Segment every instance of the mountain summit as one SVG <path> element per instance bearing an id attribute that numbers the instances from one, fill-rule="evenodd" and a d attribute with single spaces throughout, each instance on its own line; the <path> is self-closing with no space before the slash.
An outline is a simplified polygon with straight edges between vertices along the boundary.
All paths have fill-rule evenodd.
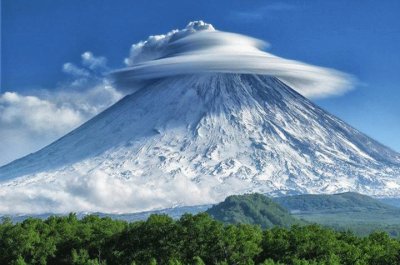
<path id="1" fill-rule="evenodd" d="M 396 197 L 400 195 L 400 155 L 363 134 L 320 108 L 275 76 L 250 73 L 222 73 L 217 71 L 159 77 L 144 82 L 139 90 L 134 91 L 111 107 L 60 139 L 39 151 L 22 158 L 0 168 L 0 213 L 35 213 L 80 211 L 120 213 L 164 208 L 182 205 L 192 205 L 213 203 L 222 200 L 229 195 L 256 192 L 272 195 L 311 193 L 334 193 L 352 191 L 375 196 Z"/>

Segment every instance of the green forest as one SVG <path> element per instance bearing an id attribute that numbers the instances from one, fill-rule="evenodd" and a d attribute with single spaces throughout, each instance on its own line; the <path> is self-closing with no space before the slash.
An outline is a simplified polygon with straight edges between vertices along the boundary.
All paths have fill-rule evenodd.
<path id="1" fill-rule="evenodd" d="M 371 264 L 375 265 L 386 264 L 400 264 L 400 241 L 383 232 L 376 232 L 364 237 L 359 237 L 348 231 L 337 231 L 317 225 L 294 225 L 289 228 L 275 227 L 263 230 L 260 226 L 248 224 L 225 224 L 212 218 L 206 212 L 195 215 L 185 214 L 177 221 L 166 215 L 152 215 L 145 221 L 129 222 L 112 219 L 108 217 L 101 218 L 95 215 L 89 215 L 81 219 L 74 214 L 62 217 L 51 216 L 45 220 L 30 218 L 15 224 L 5 217 L 0 224 L 0 264 L 116 264 L 120 265 L 163 264 L 169 265 L 190 264 L 247 264 L 297 264 L 301 265 L 312 264 Z"/>

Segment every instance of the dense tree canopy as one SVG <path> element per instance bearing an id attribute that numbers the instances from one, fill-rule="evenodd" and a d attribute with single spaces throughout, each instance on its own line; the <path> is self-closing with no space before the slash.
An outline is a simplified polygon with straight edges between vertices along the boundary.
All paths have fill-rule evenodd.
<path id="1" fill-rule="evenodd" d="M 339 232 L 316 225 L 302 226 L 293 226 L 289 228 L 281 228 L 277 227 L 263 231 L 259 226 L 247 225 L 226 225 L 213 219 L 208 215 L 204 213 L 196 215 L 186 214 L 176 221 L 166 215 L 152 215 L 145 221 L 131 223 L 90 215 L 80 220 L 74 214 L 64 217 L 53 217 L 43 220 L 30 218 L 21 223 L 14 224 L 8 219 L 4 219 L 0 225 L 0 264 L 120 264 L 134 265 L 162 264 L 170 265 L 191 264 L 195 265 L 210 264 L 241 264 L 245 265 L 252 264 L 356 264 L 400 264 L 400 242 L 384 233 L 374 233 L 366 237 L 358 237 L 350 232 Z"/>

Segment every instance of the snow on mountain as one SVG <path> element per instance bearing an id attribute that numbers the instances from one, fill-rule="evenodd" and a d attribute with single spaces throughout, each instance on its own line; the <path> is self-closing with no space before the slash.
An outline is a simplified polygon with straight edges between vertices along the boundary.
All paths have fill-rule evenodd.
<path id="1" fill-rule="evenodd" d="M 114 212 L 132 212 L 164 208 L 181 205 L 198 205 L 216 202 L 224 199 L 227 195 L 251 192 L 259 192 L 271 194 L 306 193 L 335 193 L 347 191 L 354 191 L 369 195 L 397 197 L 400 192 L 400 155 L 364 135 L 337 118 L 327 113 L 274 77 L 243 74 L 212 74 L 179 76 L 161 79 L 126 97 L 88 122 L 42 150 L 0 168 L 0 213 L 22 213 L 85 211 Z"/>

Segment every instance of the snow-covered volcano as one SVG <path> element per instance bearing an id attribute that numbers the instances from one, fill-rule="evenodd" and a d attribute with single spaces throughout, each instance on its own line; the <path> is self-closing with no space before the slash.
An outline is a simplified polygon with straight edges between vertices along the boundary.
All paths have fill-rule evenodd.
<path id="1" fill-rule="evenodd" d="M 99 115 L 57 141 L 41 150 L 0 168 L 0 212 L 55 212 L 80 211 L 129 212 L 169 207 L 177 205 L 192 205 L 210 203 L 222 200 L 228 195 L 249 192 L 260 192 L 272 194 L 301 193 L 334 193 L 346 191 L 354 191 L 371 195 L 397 197 L 400 193 L 400 155 L 373 140 L 321 109 L 276 78 L 249 74 L 213 74 L 177 76 L 161 79 L 126 97 Z"/>

